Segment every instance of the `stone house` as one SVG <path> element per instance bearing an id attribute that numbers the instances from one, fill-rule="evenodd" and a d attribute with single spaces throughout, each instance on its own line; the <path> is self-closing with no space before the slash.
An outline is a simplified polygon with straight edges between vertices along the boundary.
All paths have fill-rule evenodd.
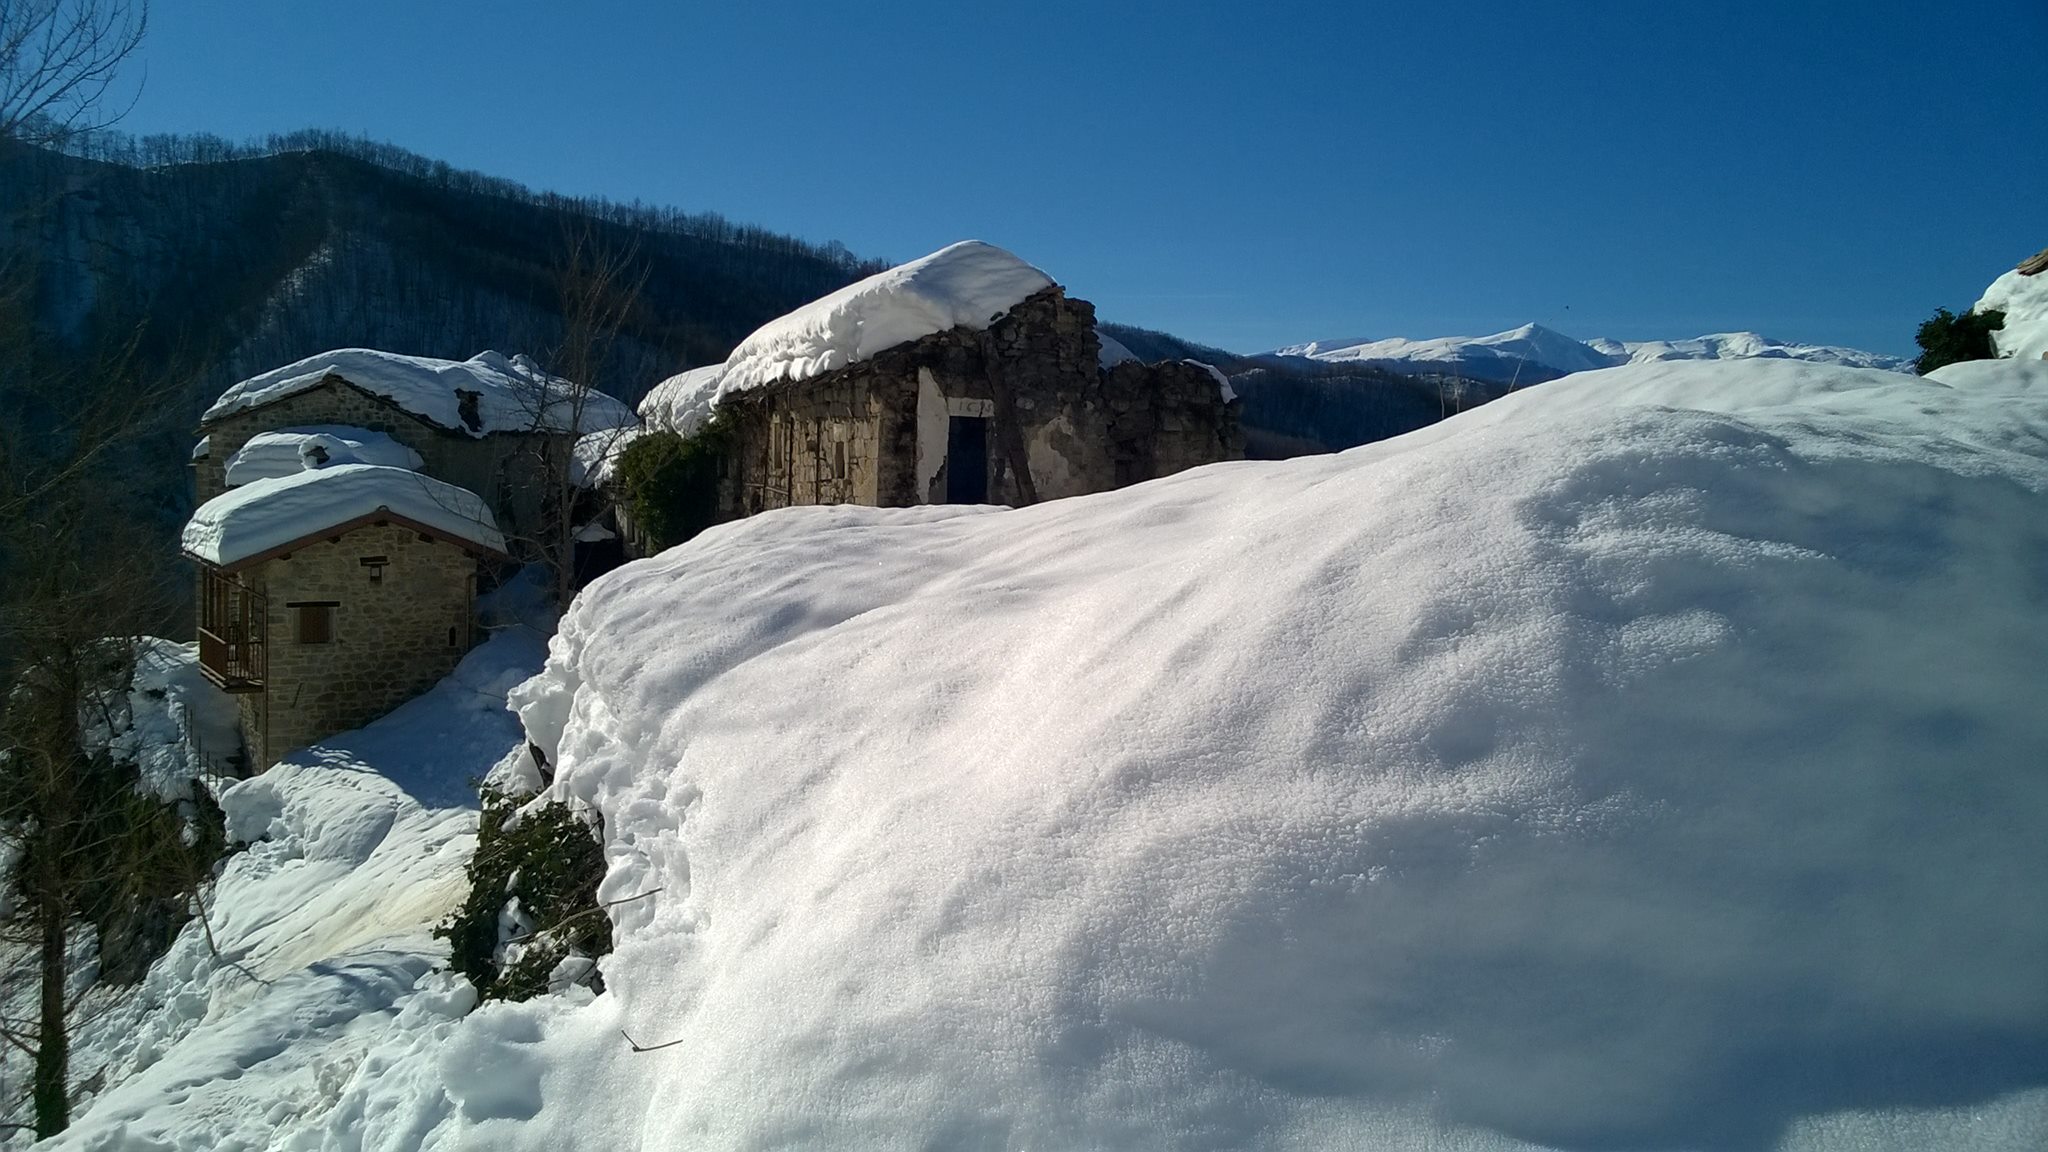
<path id="1" fill-rule="evenodd" d="M 719 368 L 692 370 L 656 388 L 640 408 L 650 425 L 688 432 L 715 408 L 730 425 L 733 444 L 720 494 L 721 513 L 735 518 L 789 505 L 839 503 L 891 506 L 943 503 L 1025 504 L 1112 489 L 1244 454 L 1229 382 L 1213 368 L 1191 361 L 1144 364 L 1097 331 L 1093 304 L 1074 297 L 1040 271 L 1001 249 L 970 240 L 862 281 L 762 327 Z"/>
<path id="2" fill-rule="evenodd" d="M 184 552 L 200 567 L 199 638 L 201 671 L 238 700 L 245 753 L 250 767 L 260 771 L 290 749 L 373 720 L 446 676 L 469 649 L 480 563 L 505 559 L 505 544 L 488 507 L 475 494 L 406 469 L 353 463 L 257 481 L 221 494 L 201 506 L 183 531 Z"/>
<path id="3" fill-rule="evenodd" d="M 548 375 L 529 359 L 488 352 L 462 362 L 358 349 L 341 349 L 302 360 L 241 382 L 228 390 L 201 418 L 201 439 L 192 457 L 196 498 L 202 504 L 230 488 L 229 464 L 256 435 L 281 429 L 310 428 L 360 429 L 387 437 L 418 455 L 420 472 L 484 496 L 504 533 L 517 544 L 540 537 L 552 466 L 569 457 L 579 433 L 636 424 L 632 411 L 611 396 Z"/>

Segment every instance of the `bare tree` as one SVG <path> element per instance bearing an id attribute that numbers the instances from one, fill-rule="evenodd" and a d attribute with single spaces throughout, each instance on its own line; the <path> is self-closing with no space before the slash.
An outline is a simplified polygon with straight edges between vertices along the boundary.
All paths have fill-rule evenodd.
<path id="1" fill-rule="evenodd" d="M 128 108 L 110 111 L 104 104 L 123 64 L 140 45 L 147 26 L 147 0 L 0 0 L 0 139 L 44 146 L 58 145 L 117 122 Z"/>
<path id="2" fill-rule="evenodd" d="M 599 408 L 609 408 L 611 398 L 598 391 L 594 383 L 603 377 L 619 337 L 639 309 L 648 271 L 634 244 L 621 248 L 609 245 L 588 222 L 566 226 L 554 271 L 555 285 L 563 320 L 563 340 L 546 360 L 550 378 L 537 391 L 533 425 L 543 499 L 537 551 L 551 569 L 558 603 L 566 604 L 574 589 L 577 512 L 585 487 L 575 449 L 578 438 L 587 435 L 595 439 L 585 447 L 585 461 L 610 453 L 627 430 L 615 427 Z"/>

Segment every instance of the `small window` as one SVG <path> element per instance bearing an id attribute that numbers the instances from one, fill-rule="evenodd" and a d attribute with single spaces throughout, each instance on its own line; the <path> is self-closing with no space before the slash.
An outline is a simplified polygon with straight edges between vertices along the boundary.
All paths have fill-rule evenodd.
<path id="1" fill-rule="evenodd" d="M 833 444 L 834 452 L 833 474 L 835 479 L 844 480 L 847 475 L 847 461 L 846 446 L 843 440 Z"/>
<path id="2" fill-rule="evenodd" d="M 286 605 L 295 616 L 295 638 L 299 644 L 328 644 L 334 641 L 334 616 L 338 602 L 300 602 Z"/>

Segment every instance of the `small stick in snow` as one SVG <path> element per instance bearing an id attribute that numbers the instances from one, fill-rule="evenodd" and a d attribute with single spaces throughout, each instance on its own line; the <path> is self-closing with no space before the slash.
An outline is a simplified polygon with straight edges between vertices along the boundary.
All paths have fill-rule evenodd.
<path id="1" fill-rule="evenodd" d="M 621 1028 L 621 1035 L 627 1040 L 632 1051 L 637 1053 L 650 1052 L 682 1044 L 686 1038 L 681 1038 L 660 1044 L 643 1046 L 634 1041 L 632 1037 Z"/>

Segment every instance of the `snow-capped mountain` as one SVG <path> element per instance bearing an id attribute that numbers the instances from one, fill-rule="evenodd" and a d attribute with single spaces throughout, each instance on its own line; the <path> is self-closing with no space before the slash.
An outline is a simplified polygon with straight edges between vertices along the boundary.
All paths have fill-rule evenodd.
<path id="1" fill-rule="evenodd" d="M 1483 337 L 1446 337 L 1418 340 L 1404 339 L 1315 341 L 1274 350 L 1272 355 L 1302 357 L 1321 361 L 1370 364 L 1398 370 L 1441 372 L 1495 382 L 1509 382 L 1519 378 L 1526 382 L 1612 366 L 1618 361 L 1579 341 L 1534 323 Z"/>
<path id="2" fill-rule="evenodd" d="M 1446 373 L 1496 383 L 1532 383 L 1578 372 L 1627 364 L 1679 360 L 1721 360 L 1747 358 L 1789 359 L 1851 367 L 1910 371 L 1909 359 L 1848 348 L 1781 342 L 1753 332 L 1722 333 L 1675 341 L 1621 341 L 1603 338 L 1580 341 L 1534 323 L 1488 336 L 1423 339 L 1341 340 L 1315 341 L 1276 349 L 1268 355 L 1306 358 L 1325 362 L 1369 364 L 1397 371 Z"/>

